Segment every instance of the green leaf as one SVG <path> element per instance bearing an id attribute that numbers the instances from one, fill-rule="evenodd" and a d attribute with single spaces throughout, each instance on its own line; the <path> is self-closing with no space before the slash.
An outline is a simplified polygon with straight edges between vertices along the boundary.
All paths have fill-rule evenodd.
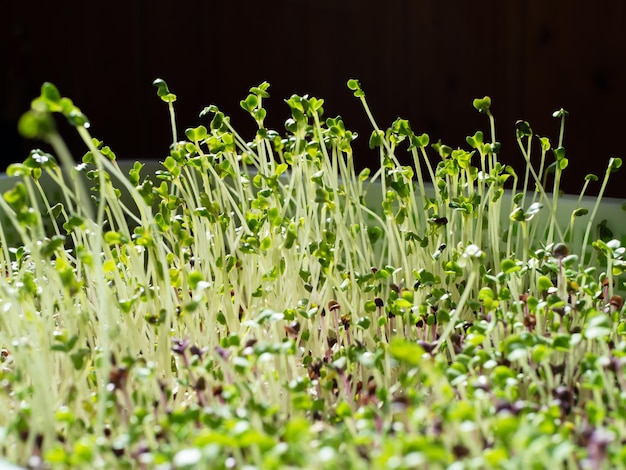
<path id="1" fill-rule="evenodd" d="M 517 222 L 524 222 L 525 220 L 524 212 L 522 208 L 518 207 L 514 209 L 514 211 L 509 215 L 510 220 Z"/>
<path id="2" fill-rule="evenodd" d="M 45 461 L 54 464 L 60 464 L 67 467 L 69 464 L 69 456 L 67 452 L 61 444 L 54 444 L 50 449 L 45 452 L 44 457 Z"/>
<path id="3" fill-rule="evenodd" d="M 557 351 L 564 352 L 569 352 L 571 345 L 571 335 L 567 334 L 557 334 L 553 339 L 552 343 L 552 347 Z"/>
<path id="4" fill-rule="evenodd" d="M 54 132 L 56 129 L 55 123 L 52 117 L 49 113 L 35 110 L 30 110 L 23 114 L 18 121 L 18 132 L 25 138 L 31 139 L 42 138 Z"/>
<path id="5" fill-rule="evenodd" d="M 65 237 L 62 235 L 54 235 L 51 239 L 44 242 L 41 246 L 41 252 L 42 256 L 49 258 L 56 251 L 64 245 L 65 241 Z"/>
<path id="6" fill-rule="evenodd" d="M 561 159 L 565 158 L 565 148 L 563 147 L 559 147 L 555 149 L 553 149 L 553 152 L 557 161 L 561 160 Z"/>
<path id="7" fill-rule="evenodd" d="M 189 273 L 188 278 L 189 287 L 193 290 L 197 288 L 200 283 L 204 281 L 204 277 L 201 272 L 195 271 L 193 271 Z"/>
<path id="8" fill-rule="evenodd" d="M 89 127 L 89 120 L 78 108 L 74 107 L 69 113 L 65 114 L 70 124 L 75 127 Z"/>
<path id="9" fill-rule="evenodd" d="M 412 144 L 418 147 L 424 148 L 424 147 L 428 146 L 429 142 L 429 135 L 425 133 L 424 133 L 419 136 L 415 135 L 414 134 L 411 138 Z"/>
<path id="10" fill-rule="evenodd" d="M 83 229 L 85 226 L 85 220 L 78 216 L 73 215 L 75 216 L 71 216 L 63 225 L 63 228 L 68 232 L 66 233 L 71 233 L 74 229 L 79 228 Z"/>
<path id="11" fill-rule="evenodd" d="M 185 135 L 190 141 L 197 142 L 201 141 L 207 138 L 207 128 L 202 125 L 195 128 L 189 128 L 185 130 Z"/>
<path id="12" fill-rule="evenodd" d="M 554 286 L 552 282 L 547 276 L 543 275 L 537 279 L 537 287 L 540 293 L 541 292 L 545 292 L 547 291 Z"/>
<path id="13" fill-rule="evenodd" d="M 59 103 L 61 100 L 61 96 L 59 91 L 55 85 L 49 82 L 42 83 L 41 92 L 41 97 L 48 101 L 52 103 Z"/>
<path id="14" fill-rule="evenodd" d="M 14 206 L 22 205 L 25 204 L 28 198 L 26 188 L 23 182 L 18 182 L 13 188 L 5 192 L 3 196 L 6 202 Z"/>
<path id="15" fill-rule="evenodd" d="M 350 406 L 347 402 L 342 400 L 338 403 L 336 407 L 336 411 L 337 417 L 341 418 L 342 419 L 348 418 L 352 416 L 352 410 Z"/>
<path id="16" fill-rule="evenodd" d="M 609 162 L 609 168 L 611 172 L 614 172 L 618 170 L 622 165 L 622 159 L 620 158 L 614 157 L 616 158 L 611 158 Z"/>
<path id="17" fill-rule="evenodd" d="M 347 83 L 348 88 L 354 92 L 354 96 L 358 98 L 364 97 L 365 95 L 358 80 L 354 79 L 349 79 Z"/>
<path id="18" fill-rule="evenodd" d="M 597 315 L 593 317 L 589 320 L 584 332 L 585 338 L 590 339 L 594 339 L 603 338 L 611 334 L 611 324 L 608 316 L 602 313 L 598 313 Z"/>
<path id="19" fill-rule="evenodd" d="M 417 366 L 421 363 L 424 352 L 424 349 L 416 343 L 400 338 L 394 338 L 391 343 L 389 349 L 391 356 L 399 362 L 408 364 L 410 366 Z"/>
<path id="20" fill-rule="evenodd" d="M 169 156 L 163 161 L 163 166 L 170 172 L 172 172 L 176 167 L 177 166 L 176 161 L 173 157 Z"/>
<path id="21" fill-rule="evenodd" d="M 526 137 L 530 137 L 532 134 L 532 130 L 528 122 L 522 120 L 518 120 L 515 125 L 516 129 L 517 137 L 519 138 Z"/>
<path id="22" fill-rule="evenodd" d="M 478 296 L 478 300 L 482 303 L 486 311 L 491 311 L 498 307 L 499 303 L 496 299 L 496 296 L 492 289 L 488 287 L 483 287 L 479 292 Z"/>
<path id="23" fill-rule="evenodd" d="M 165 102 L 172 103 L 176 101 L 176 94 L 171 93 L 166 83 L 163 79 L 158 78 L 153 81 L 153 85 L 157 87 L 157 95 Z"/>
<path id="24" fill-rule="evenodd" d="M 472 148 L 476 149 L 483 144 L 483 142 L 484 136 L 482 131 L 478 131 L 473 135 L 475 136 L 468 136 L 466 137 L 466 141 Z"/>
<path id="25" fill-rule="evenodd" d="M 253 111 L 253 117 L 258 121 L 262 121 L 265 119 L 266 115 L 266 110 L 263 108 L 258 108 Z"/>
<path id="26" fill-rule="evenodd" d="M 501 271 L 507 274 L 510 274 L 521 270 L 521 265 L 516 261 L 518 260 L 508 259 L 504 259 L 501 263 Z"/>
<path id="27" fill-rule="evenodd" d="M 38 149 L 34 149 L 36 150 L 32 150 L 27 158 L 23 164 L 29 168 L 52 168 L 56 166 L 56 162 L 53 156 Z"/>
<path id="28" fill-rule="evenodd" d="M 270 94 L 266 91 L 269 89 L 270 85 L 267 81 L 264 81 L 256 87 L 254 87 L 250 88 L 249 92 L 259 97 L 260 98 L 269 98 Z"/>
<path id="29" fill-rule="evenodd" d="M 360 85 L 358 80 L 354 79 L 349 79 L 347 83 L 348 88 L 353 91 L 360 89 Z"/>
<path id="30" fill-rule="evenodd" d="M 523 222 L 531 220 L 542 208 L 544 206 L 540 203 L 537 202 L 532 204 L 525 212 L 521 207 L 517 207 L 509 216 L 512 221 L 519 222 Z"/>
<path id="31" fill-rule="evenodd" d="M 539 365 L 541 363 L 545 360 L 549 358 L 553 351 L 545 345 L 539 344 L 532 348 L 531 357 L 532 361 Z"/>
<path id="32" fill-rule="evenodd" d="M 373 130 L 369 140 L 369 148 L 372 149 L 382 146 L 384 138 L 384 133 L 380 130 Z"/>
<path id="33" fill-rule="evenodd" d="M 252 112 L 258 105 L 259 100 L 257 96 L 253 94 L 249 94 L 245 100 L 241 100 L 240 102 L 240 106 L 245 110 L 249 112 Z"/>
<path id="34" fill-rule="evenodd" d="M 487 113 L 489 110 L 491 106 L 491 98 L 488 96 L 484 96 L 486 97 L 474 99 L 473 101 L 473 105 L 479 112 L 483 113 Z"/>
<path id="35" fill-rule="evenodd" d="M 550 148 L 551 145 L 550 142 L 549 138 L 545 137 L 539 137 L 540 142 L 542 150 L 542 151 L 547 152 Z"/>
<path id="36" fill-rule="evenodd" d="M 215 105 L 210 105 L 205 107 L 204 107 L 202 111 L 199 113 L 199 117 L 204 117 L 209 114 L 212 114 L 219 113 L 219 108 Z"/>
<path id="37" fill-rule="evenodd" d="M 81 370 L 84 366 L 86 362 L 86 358 L 90 355 L 90 350 L 85 348 L 81 348 L 77 352 L 70 354 L 70 358 L 76 370 Z"/>

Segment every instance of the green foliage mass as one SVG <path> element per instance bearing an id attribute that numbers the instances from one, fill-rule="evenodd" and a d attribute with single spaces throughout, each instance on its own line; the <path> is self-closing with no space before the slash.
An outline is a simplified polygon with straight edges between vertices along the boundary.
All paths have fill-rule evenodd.
<path id="1" fill-rule="evenodd" d="M 5 274 L 0 279 L 0 452 L 9 461 L 38 468 L 260 468 L 364 469 L 369 468 L 618 468 L 626 465 L 625 309 L 622 300 L 625 233 L 614 232 L 610 221 L 594 222 L 608 176 L 621 166 L 621 159 L 610 159 L 596 199 L 589 206 L 582 195 L 598 177 L 587 177 L 580 198 L 572 203 L 559 195 L 559 182 L 567 164 L 562 139 L 566 111 L 555 112 L 562 126 L 558 145 L 535 135 L 527 121 L 515 124 L 519 147 L 528 165 L 521 177 L 501 161 L 489 96 L 472 103 L 489 121 L 489 138 L 481 130 L 467 138 L 467 149 L 453 148 L 415 132 L 404 118 L 382 130 L 372 117 L 358 80 L 347 82 L 373 123 L 370 146 L 381 158 L 378 168 L 355 171 L 352 143 L 356 137 L 339 117 L 324 117 L 324 100 L 295 94 L 285 101 L 290 113 L 281 132 L 266 128 L 263 101 L 269 98 L 269 83 L 253 87 L 240 104 L 259 125 L 252 139 L 244 139 L 214 104 L 199 113 L 203 123 L 187 130 L 179 141 L 173 107 L 177 98 L 162 79 L 153 82 L 170 113 L 173 143 L 157 170 L 144 162 L 120 163 L 111 149 L 90 135 L 88 118 L 49 82 L 19 123 L 22 134 L 46 141 L 54 154 L 34 149 L 24 162 L 9 167 L 13 186 L 0 197 L 0 266 Z M 89 148 L 80 163 L 75 163 L 54 126 L 54 112 L 67 117 Z"/>

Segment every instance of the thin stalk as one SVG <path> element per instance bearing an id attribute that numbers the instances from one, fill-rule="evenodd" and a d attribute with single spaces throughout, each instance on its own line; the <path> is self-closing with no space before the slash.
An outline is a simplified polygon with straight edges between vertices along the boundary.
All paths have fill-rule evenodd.
<path id="1" fill-rule="evenodd" d="M 475 264 L 470 272 L 463 293 L 459 299 L 447 325 L 439 337 L 437 343 L 432 352 L 433 354 L 437 352 L 446 341 L 455 327 L 456 327 L 456 321 L 459 319 L 463 309 L 469 297 L 478 276 L 478 266 Z"/>
<path id="2" fill-rule="evenodd" d="M 177 131 L 176 118 L 174 108 L 173 101 L 168 101 L 168 109 L 170 118 L 170 122 L 173 140 L 172 143 L 173 147 L 178 142 Z"/>
<path id="3" fill-rule="evenodd" d="M 69 171 L 76 173 L 72 175 L 78 209 L 90 219 L 94 219 L 93 209 L 87 189 L 83 178 L 77 175 L 78 171 L 74 168 L 75 163 L 63 139 L 56 132 L 48 135 L 47 139 L 54 149 L 64 167 Z M 95 149 L 94 143 L 90 140 L 85 142 L 88 146 Z M 80 129 L 86 129 L 80 125 L 77 129 L 81 132 Z"/>
<path id="4" fill-rule="evenodd" d="M 541 201 L 545 203 L 550 213 L 550 227 L 555 228 L 560 239 L 563 240 L 564 236 L 560 226 L 556 222 L 557 218 L 554 205 L 550 201 L 550 199 L 545 191 L 544 186 L 540 182 L 537 174 L 531 164 L 530 157 L 527 153 L 520 140 L 518 138 L 518 144 L 521 150 L 527 165 L 536 183 L 536 185 L 542 197 Z M 553 241 L 552 237 L 548 237 L 546 244 L 552 243 Z M 556 194 L 554 197 L 559 198 Z"/>
<path id="5" fill-rule="evenodd" d="M 610 175 L 612 171 L 613 163 L 613 159 L 611 159 L 608 165 L 597 197 L 596 198 L 585 232 L 583 239 L 580 257 L 581 262 L 585 263 L 585 258 L 587 246 L 597 211 L 600 205 L 603 196 L 607 186 Z"/>

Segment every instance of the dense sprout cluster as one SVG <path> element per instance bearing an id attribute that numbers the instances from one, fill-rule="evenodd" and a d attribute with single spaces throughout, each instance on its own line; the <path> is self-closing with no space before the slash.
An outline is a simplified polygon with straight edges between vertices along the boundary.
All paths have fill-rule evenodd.
<path id="1" fill-rule="evenodd" d="M 0 200 L 3 222 L 0 233 L 0 344 L 2 351 L 0 402 L 0 453 L 9 460 L 36 468 L 397 468 L 495 468 L 569 466 L 582 469 L 626 465 L 625 310 L 623 304 L 624 236 L 593 220 L 608 177 L 622 162 L 611 159 L 595 205 L 585 207 L 582 195 L 568 211 L 557 187 L 567 164 L 561 136 L 554 149 L 546 137 L 536 138 L 527 122 L 516 123 L 517 138 L 529 169 L 521 179 L 500 161 L 490 98 L 475 99 L 474 107 L 489 118 L 491 138 L 479 131 L 467 138 L 468 149 L 454 149 L 414 133 L 407 121 L 399 118 L 385 131 L 376 126 L 357 80 L 347 83 L 373 122 L 370 147 L 380 155 L 380 169 L 355 171 L 351 143 L 356 137 L 339 117 L 324 117 L 323 99 L 295 95 L 286 100 L 290 114 L 281 133 L 264 127 L 268 83 L 254 87 L 240 104 L 259 125 L 255 137 L 244 140 L 215 105 L 201 111 L 206 124 L 185 130 L 185 140 L 178 140 L 174 111 L 175 96 L 162 79 L 155 81 L 159 96 L 169 105 L 174 143 L 158 170 L 146 172 L 145 163 L 120 164 L 111 149 L 89 135 L 87 117 L 49 83 L 19 124 L 23 134 L 49 142 L 55 155 L 35 149 L 25 161 L 8 169 L 18 179 Z M 76 166 L 55 129 L 52 112 L 66 116 L 86 142 L 88 152 Z M 408 152 L 414 164 L 401 165 L 398 152 Z M 541 161 L 535 170 L 530 153 L 538 149 Z"/>

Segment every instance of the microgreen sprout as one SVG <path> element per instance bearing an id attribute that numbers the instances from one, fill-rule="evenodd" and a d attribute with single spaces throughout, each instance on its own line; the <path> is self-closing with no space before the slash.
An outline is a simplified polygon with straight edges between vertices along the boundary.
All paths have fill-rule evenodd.
<path id="1" fill-rule="evenodd" d="M 522 179 L 501 160 L 490 96 L 476 99 L 473 107 L 488 118 L 489 138 L 480 130 L 466 138 L 467 148 L 453 148 L 415 130 L 401 117 L 385 128 L 377 125 L 358 80 L 347 81 L 374 127 L 368 142 L 379 158 L 378 169 L 355 171 L 352 143 L 357 136 L 340 116 L 326 117 L 322 98 L 293 95 L 284 101 L 288 114 L 283 130 L 267 129 L 264 104 L 270 97 L 268 82 L 252 88 L 240 104 L 259 128 L 247 139 L 214 104 L 203 108 L 198 126 L 178 132 L 173 104 L 177 99 L 163 79 L 156 79 L 157 94 L 168 106 L 173 141 L 161 163 L 118 161 L 110 148 L 91 136 L 86 116 L 49 82 L 19 123 L 22 134 L 50 142 L 54 154 L 35 149 L 23 163 L 10 166 L 11 185 L 1 197 L 0 276 L 0 452 L 8 461 L 40 468 L 389 468 L 618 467 L 624 465 L 626 320 L 623 300 L 626 232 L 616 220 L 598 220 L 608 177 L 621 166 L 620 158 L 611 158 L 596 199 L 589 204 L 587 194 L 596 178 L 588 176 L 578 199 L 560 195 L 559 183 L 568 166 L 564 148 L 565 111 L 560 109 L 561 126 L 556 148 L 521 119 L 514 127 L 527 168 Z M 54 127 L 53 113 L 59 113 L 75 126 L 88 150 L 76 163 Z M 407 151 L 413 165 L 401 164 Z M 540 148 L 538 168 L 532 151 Z"/>

